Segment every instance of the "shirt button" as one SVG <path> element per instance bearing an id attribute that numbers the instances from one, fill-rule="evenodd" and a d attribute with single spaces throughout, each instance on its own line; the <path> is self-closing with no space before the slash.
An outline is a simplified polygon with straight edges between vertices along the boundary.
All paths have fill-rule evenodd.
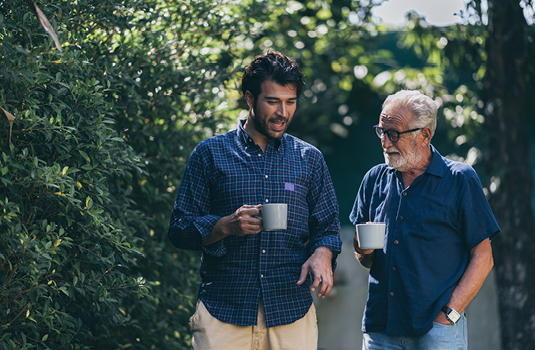
<path id="1" fill-rule="evenodd" d="M 393 291 L 392 293 L 391 291 L 389 295 L 391 296 L 389 297 L 391 297 L 395 296 L 394 295 Z"/>
<path id="2" fill-rule="evenodd" d="M 398 219 L 399 221 L 403 221 L 403 216 L 399 216 Z"/>
<path id="3" fill-rule="evenodd" d="M 262 278 L 265 276 L 262 274 L 259 276 Z"/>
<path id="4" fill-rule="evenodd" d="M 407 196 L 407 192 L 403 192 L 402 194 L 403 196 Z"/>
<path id="5" fill-rule="evenodd" d="M 265 175 L 265 178 L 268 178 L 268 175 Z"/>
<path id="6" fill-rule="evenodd" d="M 265 199 L 266 204 L 268 201 L 269 203 L 269 199 Z"/>
<path id="7" fill-rule="evenodd" d="M 396 268 L 395 267 L 391 267 L 391 271 L 394 272 L 396 271 Z"/>
<path id="8" fill-rule="evenodd" d="M 266 251 L 267 250 L 262 250 L 262 254 L 263 252 L 265 255 Z"/>
<path id="9" fill-rule="evenodd" d="M 259 157 L 261 157 L 261 154 L 258 154 Z"/>
<path id="10" fill-rule="evenodd" d="M 393 244 L 397 246 L 399 243 L 398 239 L 397 241 L 396 239 L 393 243 L 395 243 Z"/>

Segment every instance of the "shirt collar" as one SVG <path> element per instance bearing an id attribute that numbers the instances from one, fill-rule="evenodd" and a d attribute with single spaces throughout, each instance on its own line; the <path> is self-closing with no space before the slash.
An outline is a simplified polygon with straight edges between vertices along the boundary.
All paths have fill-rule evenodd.
<path id="1" fill-rule="evenodd" d="M 239 139 L 242 141 L 245 146 L 252 145 L 256 144 L 255 143 L 251 136 L 249 134 L 244 128 L 245 123 L 247 119 L 240 119 L 238 122 L 238 127 L 237 131 Z M 279 139 L 270 139 L 269 143 L 270 142 L 273 141 L 275 149 L 278 150 L 280 146 L 286 142 L 287 135 L 285 132 L 282 137 Z"/>
<path id="2" fill-rule="evenodd" d="M 447 169 L 447 167 L 441 154 L 437 151 L 433 145 L 430 145 L 433 156 L 431 161 L 426 171 L 428 173 L 439 177 L 443 177 L 444 174 Z"/>
<path id="3" fill-rule="evenodd" d="M 237 133 L 239 138 L 245 146 L 250 145 L 254 145 L 254 141 L 247 131 L 245 131 L 244 126 L 246 119 L 240 119 L 238 122 L 238 126 Z"/>
<path id="4" fill-rule="evenodd" d="M 428 173 L 435 176 L 443 177 L 447 169 L 446 165 L 443 158 L 433 145 L 430 145 L 432 154 L 432 159 L 429 165 L 423 174 Z M 400 172 L 394 168 L 390 167 L 389 168 L 393 173 Z"/>

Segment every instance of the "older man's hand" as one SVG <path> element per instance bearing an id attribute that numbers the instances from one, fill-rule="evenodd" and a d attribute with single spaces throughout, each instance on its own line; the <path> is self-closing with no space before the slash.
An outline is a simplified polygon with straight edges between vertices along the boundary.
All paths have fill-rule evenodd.
<path id="1" fill-rule="evenodd" d="M 354 240 L 353 244 L 356 254 L 355 254 L 358 261 L 364 266 L 368 268 L 370 268 L 373 263 L 374 252 L 375 250 L 374 249 L 370 249 L 364 250 L 359 247 L 358 236 L 356 230 L 355 232 Z"/>

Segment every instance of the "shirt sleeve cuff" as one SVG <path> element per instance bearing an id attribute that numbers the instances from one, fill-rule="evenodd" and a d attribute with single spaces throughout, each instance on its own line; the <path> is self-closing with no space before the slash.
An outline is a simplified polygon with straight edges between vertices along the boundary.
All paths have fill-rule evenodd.
<path id="1" fill-rule="evenodd" d="M 328 248 L 332 251 L 333 255 L 333 257 L 336 257 L 341 251 L 341 242 L 338 236 L 329 237 L 331 236 L 325 236 L 320 240 L 316 242 L 310 242 L 312 243 L 308 248 L 310 254 L 313 254 L 316 249 L 321 246 L 324 246 Z"/>
<path id="2" fill-rule="evenodd" d="M 220 218 L 219 216 L 211 215 L 206 215 L 196 220 L 195 225 L 197 229 L 201 236 L 203 244 L 208 240 L 212 232 L 213 228 L 216 223 Z M 222 240 L 214 243 L 207 246 L 202 246 L 203 252 L 212 256 L 219 257 L 224 256 L 227 252 L 226 248 Z"/>

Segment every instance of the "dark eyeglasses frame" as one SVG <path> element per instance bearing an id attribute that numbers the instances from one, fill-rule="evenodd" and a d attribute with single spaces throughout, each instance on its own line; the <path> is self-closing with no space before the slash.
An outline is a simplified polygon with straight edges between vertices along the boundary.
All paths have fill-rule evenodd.
<path id="1" fill-rule="evenodd" d="M 378 137 L 381 139 L 383 138 L 385 134 L 387 135 L 391 142 L 395 143 L 395 142 L 399 141 L 400 135 L 420 130 L 424 129 L 423 128 L 419 128 L 411 129 L 406 131 L 400 132 L 396 130 L 390 129 L 391 130 L 386 130 L 380 127 L 377 125 L 373 126 L 373 127 Z"/>

